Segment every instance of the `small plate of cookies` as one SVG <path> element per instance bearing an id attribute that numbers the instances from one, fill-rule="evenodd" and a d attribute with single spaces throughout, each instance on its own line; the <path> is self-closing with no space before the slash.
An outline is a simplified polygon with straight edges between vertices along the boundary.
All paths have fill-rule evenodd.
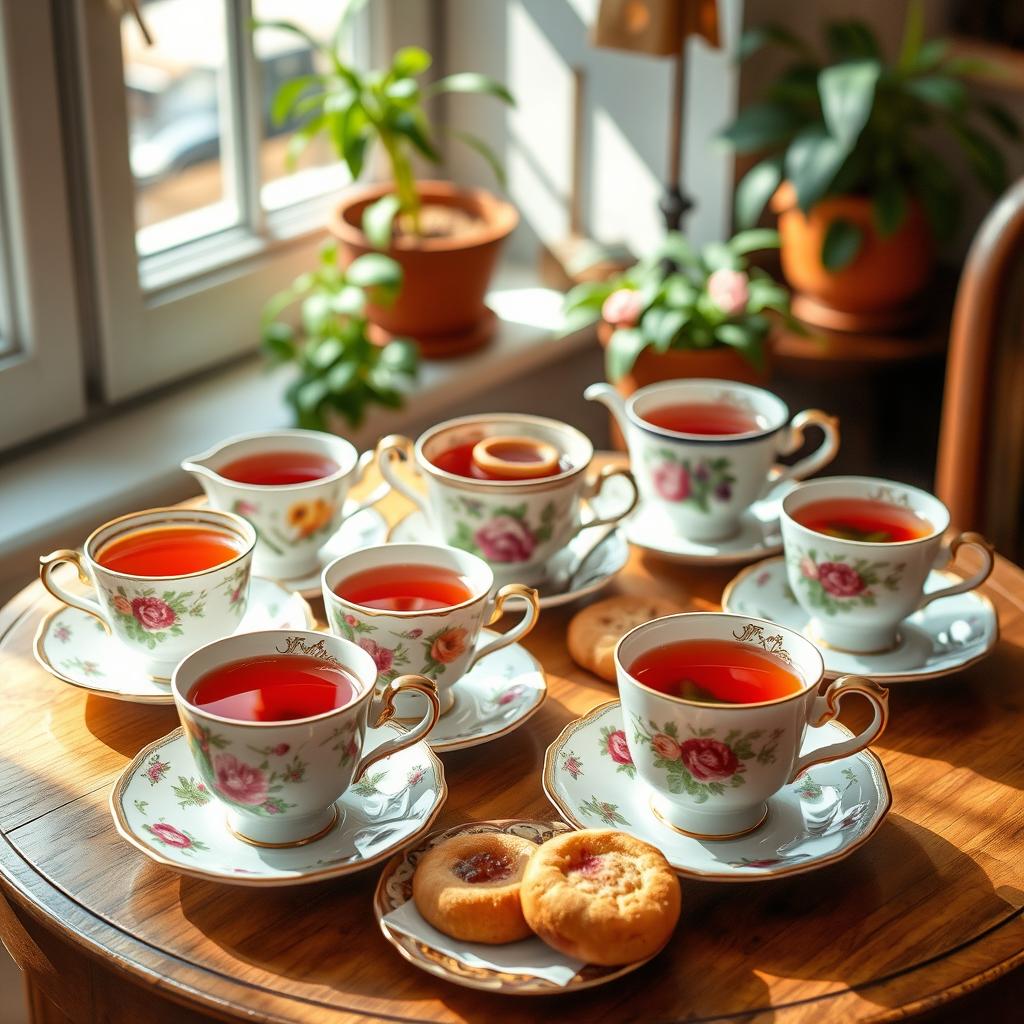
<path id="1" fill-rule="evenodd" d="M 465 987 L 513 995 L 548 995 L 572 992 L 602 984 L 634 971 L 658 954 L 670 940 L 679 917 L 681 902 L 679 881 L 664 857 L 654 846 L 610 828 L 574 831 L 562 823 L 543 820 L 506 819 L 468 823 L 434 833 L 392 859 L 382 873 L 374 896 L 374 910 L 383 934 L 406 960 L 428 973 Z"/>

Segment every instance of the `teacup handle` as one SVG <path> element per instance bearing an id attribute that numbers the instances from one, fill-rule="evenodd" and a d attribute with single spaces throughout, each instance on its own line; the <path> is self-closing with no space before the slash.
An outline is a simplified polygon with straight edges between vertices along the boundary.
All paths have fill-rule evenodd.
<path id="1" fill-rule="evenodd" d="M 804 443 L 806 429 L 811 426 L 819 426 L 824 434 L 822 443 L 815 451 L 791 466 L 776 465 L 769 475 L 766 490 L 771 488 L 786 480 L 801 480 L 816 473 L 830 463 L 838 452 L 840 440 L 839 423 L 838 419 L 816 408 L 799 412 L 790 423 L 788 441 L 783 450 L 784 455 L 798 450 Z"/>
<path id="2" fill-rule="evenodd" d="M 947 564 L 954 560 L 959 549 L 964 545 L 973 547 L 981 553 L 983 563 L 980 569 L 972 576 L 948 587 L 924 595 L 917 606 L 918 610 L 939 599 L 972 590 L 980 585 L 988 578 L 994 566 L 994 548 L 981 534 L 974 532 L 964 532 L 959 534 L 941 549 L 938 561 Z M 947 553 L 949 558 L 943 558 Z"/>
<path id="3" fill-rule="evenodd" d="M 520 584 L 515 583 L 502 586 L 495 596 L 494 608 L 487 625 L 495 623 L 503 616 L 505 603 L 510 600 L 521 599 L 527 603 L 524 614 L 520 622 L 500 636 L 475 652 L 469 662 L 466 671 L 470 670 L 484 657 L 525 637 L 536 625 L 540 610 L 538 590 Z"/>
<path id="4" fill-rule="evenodd" d="M 427 505 L 423 495 L 411 488 L 394 470 L 397 463 L 411 460 L 412 441 L 401 435 L 388 435 L 379 441 L 375 450 L 374 457 L 385 482 L 409 500 L 424 514 L 428 515 Z"/>
<path id="5" fill-rule="evenodd" d="M 356 766 L 352 780 L 357 783 L 368 768 L 381 759 L 415 744 L 428 735 L 440 717 L 441 711 L 436 684 L 427 677 L 416 674 L 406 674 L 393 679 L 379 696 L 374 697 L 370 709 L 370 719 L 377 713 L 374 725 L 378 727 L 395 717 L 396 711 L 394 704 L 396 697 L 399 693 L 415 692 L 420 694 L 428 701 L 428 706 L 421 720 L 406 732 L 396 738 L 383 741 L 362 757 Z"/>
<path id="6" fill-rule="evenodd" d="M 806 770 L 814 765 L 832 761 L 851 755 L 870 745 L 884 730 L 888 717 L 888 691 L 871 679 L 855 675 L 846 675 L 832 681 L 823 695 L 818 695 L 810 707 L 808 722 L 813 727 L 820 727 L 838 715 L 838 705 L 846 694 L 858 693 L 871 702 L 874 708 L 874 715 L 870 724 L 859 733 L 849 739 L 818 749 L 799 758 L 789 781 L 793 781 Z"/>
<path id="7" fill-rule="evenodd" d="M 635 508 L 639 498 L 636 482 L 630 470 L 622 466 L 604 466 L 595 477 L 587 483 L 583 497 L 584 502 L 590 507 L 590 501 L 599 495 L 608 480 L 619 475 L 628 481 L 633 494 L 627 508 L 607 516 L 595 516 L 587 521 L 577 524 L 570 537 L 574 537 L 583 530 L 598 526 L 615 524 L 627 517 Z"/>
<path id="8" fill-rule="evenodd" d="M 375 505 L 391 491 L 391 483 L 385 478 L 379 485 L 372 490 L 370 494 L 350 508 L 344 517 L 346 520 Z M 364 478 L 369 468 L 376 460 L 376 450 L 371 449 L 360 454 L 357 462 L 354 482 L 357 486 Z"/>
<path id="9" fill-rule="evenodd" d="M 94 589 L 94 585 L 85 570 L 80 553 L 71 549 L 60 549 L 40 558 L 40 581 L 47 591 L 61 602 L 85 612 L 97 618 L 107 627 L 107 621 L 99 603 L 95 598 L 82 595 L 75 595 L 68 592 L 53 578 L 53 573 L 60 564 L 69 563 L 74 566 L 82 583 L 87 586 Z"/>

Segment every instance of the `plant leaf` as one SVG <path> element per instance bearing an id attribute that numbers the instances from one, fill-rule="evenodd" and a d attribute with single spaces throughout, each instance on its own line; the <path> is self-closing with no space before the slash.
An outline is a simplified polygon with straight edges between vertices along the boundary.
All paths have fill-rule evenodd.
<path id="1" fill-rule="evenodd" d="M 878 60 L 865 59 L 839 64 L 823 69 L 818 78 L 818 85 L 824 121 L 831 135 L 851 147 L 859 136 L 870 116 L 874 104 L 876 85 L 882 69 Z"/>
<path id="2" fill-rule="evenodd" d="M 275 362 L 287 362 L 295 358 L 296 350 L 294 339 L 294 332 L 290 325 L 278 322 L 274 322 L 265 327 L 262 334 L 262 343 L 265 350 Z"/>
<path id="3" fill-rule="evenodd" d="M 831 272 L 836 272 L 846 267 L 856 258 L 863 241 L 863 232 L 858 226 L 842 218 L 837 218 L 829 224 L 823 243 L 821 256 L 823 265 Z"/>
<path id="4" fill-rule="evenodd" d="M 300 75 L 284 82 L 277 91 L 271 109 L 271 118 L 275 125 L 282 124 L 298 100 L 299 96 L 312 86 L 318 84 L 323 80 L 323 76 L 316 74 Z"/>
<path id="5" fill-rule="evenodd" d="M 798 206 L 806 213 L 828 190 L 850 152 L 850 145 L 833 138 L 821 125 L 812 125 L 800 133 L 788 147 L 785 157 L 785 173 L 796 189 Z"/>
<path id="6" fill-rule="evenodd" d="M 873 210 L 874 223 L 882 237 L 888 237 L 895 233 L 904 221 L 907 209 L 906 194 L 901 182 L 895 178 L 888 178 L 880 182 L 874 193 Z"/>
<path id="7" fill-rule="evenodd" d="M 473 72 L 460 72 L 443 77 L 425 87 L 424 94 L 429 96 L 447 92 L 491 95 L 514 107 L 516 103 L 512 94 L 503 84 L 488 76 Z"/>
<path id="8" fill-rule="evenodd" d="M 417 346 L 414 342 L 404 339 L 394 339 L 383 347 L 380 354 L 380 364 L 393 373 L 412 377 L 417 372 L 419 364 L 419 351 Z"/>
<path id="9" fill-rule="evenodd" d="M 878 59 L 881 54 L 876 36 L 868 24 L 861 19 L 830 21 L 826 26 L 826 42 L 836 62 L 843 62 L 865 58 Z"/>
<path id="10" fill-rule="evenodd" d="M 799 129 L 806 119 L 787 105 L 765 102 L 753 104 L 742 109 L 732 123 L 719 134 L 718 138 L 739 153 L 755 152 L 786 141 Z"/>
<path id="11" fill-rule="evenodd" d="M 493 150 L 482 139 L 469 133 L 461 131 L 452 131 L 451 134 L 480 155 L 489 165 L 496 179 L 503 189 L 507 186 L 507 181 L 503 165 Z"/>
<path id="12" fill-rule="evenodd" d="M 762 370 L 764 366 L 764 354 L 763 335 L 745 324 L 725 323 L 714 328 L 714 339 L 736 349 L 758 370 Z"/>
<path id="13" fill-rule="evenodd" d="M 763 160 L 748 171 L 737 185 L 735 197 L 735 208 L 737 225 L 741 228 L 750 228 L 756 224 L 769 200 L 778 188 L 782 178 L 783 157 L 780 155 Z"/>
<path id="14" fill-rule="evenodd" d="M 741 37 L 738 48 L 738 59 L 743 61 L 767 44 L 773 44 L 785 47 L 805 56 L 810 56 L 810 49 L 804 41 L 782 26 L 776 23 L 767 23 L 751 27 L 744 31 Z"/>
<path id="15" fill-rule="evenodd" d="M 1020 124 L 1014 116 L 1002 105 L 994 102 L 983 100 L 976 100 L 976 108 L 1007 138 L 1018 142 L 1022 137 Z"/>
<path id="16" fill-rule="evenodd" d="M 428 128 L 422 115 L 418 116 L 411 111 L 400 110 L 389 118 L 390 125 L 393 131 L 407 138 L 419 152 L 433 163 L 441 163 L 441 156 L 430 139 L 428 133 Z"/>
<path id="17" fill-rule="evenodd" d="M 645 338 L 649 340 L 658 352 L 665 352 L 671 347 L 676 336 L 689 320 L 688 314 L 678 310 L 656 306 L 649 309 L 641 319 L 640 328 Z"/>
<path id="18" fill-rule="evenodd" d="M 402 274 L 401 266 L 393 259 L 381 253 L 366 253 L 356 258 L 348 267 L 345 274 L 348 283 L 364 288 L 382 288 L 396 293 L 401 284 Z"/>
<path id="19" fill-rule="evenodd" d="M 704 265 L 709 272 L 724 268 L 733 269 L 741 269 L 742 262 L 739 256 L 728 243 L 718 242 L 712 242 L 703 247 L 701 254 L 701 259 Z"/>
<path id="20" fill-rule="evenodd" d="M 897 66 L 902 72 L 907 73 L 914 69 L 919 60 L 924 33 L 924 26 L 923 9 L 919 0 L 909 0 L 906 15 Z"/>
<path id="21" fill-rule="evenodd" d="M 359 11 L 366 5 L 367 0 L 343 0 L 342 8 L 336 28 L 331 40 L 331 47 L 336 55 L 341 46 L 350 24 Z"/>
<path id="22" fill-rule="evenodd" d="M 364 209 L 361 223 L 362 229 L 373 248 L 383 250 L 390 246 L 392 239 L 392 231 L 394 219 L 399 211 L 401 203 L 397 195 L 393 193 L 388 193 Z"/>
<path id="23" fill-rule="evenodd" d="M 909 78 L 903 85 L 904 90 L 930 106 L 956 113 L 962 112 L 967 106 L 967 89 L 960 80 L 946 75 L 937 74 Z"/>
<path id="24" fill-rule="evenodd" d="M 332 367 L 326 375 L 326 383 L 331 393 L 336 394 L 349 390 L 353 384 L 357 382 L 360 370 L 360 364 L 352 360 L 345 360 Z"/>
<path id="25" fill-rule="evenodd" d="M 393 57 L 391 71 L 396 78 L 406 78 L 418 75 L 427 70 L 432 64 L 431 55 L 423 48 L 416 46 L 407 46 L 398 50 Z"/>
<path id="26" fill-rule="evenodd" d="M 677 231 L 668 233 L 654 252 L 652 259 L 655 264 L 659 263 L 664 260 L 669 260 L 678 267 L 696 266 L 697 258 L 691 243 L 683 234 Z"/>
<path id="27" fill-rule="evenodd" d="M 961 142 L 971 167 L 984 186 L 995 195 L 999 195 L 1006 189 L 1007 175 L 1005 160 L 999 148 L 986 137 L 971 127 L 961 122 L 952 122 L 952 129 Z"/>
<path id="28" fill-rule="evenodd" d="M 637 328 L 620 328 L 612 333 L 606 352 L 606 370 L 609 381 L 616 383 L 632 369 L 638 356 L 648 345 L 648 341 Z"/>
<path id="29" fill-rule="evenodd" d="M 775 229 L 761 228 L 756 228 L 738 232 L 726 243 L 731 251 L 737 255 L 744 255 L 754 252 L 769 249 L 777 249 L 780 244 L 779 234 Z"/>

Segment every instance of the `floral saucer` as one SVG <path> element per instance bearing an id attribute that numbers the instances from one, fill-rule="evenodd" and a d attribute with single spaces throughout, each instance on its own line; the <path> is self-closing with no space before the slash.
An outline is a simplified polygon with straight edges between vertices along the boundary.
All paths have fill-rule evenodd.
<path id="1" fill-rule="evenodd" d="M 547 581 L 537 584 L 542 609 L 564 605 L 601 590 L 624 566 L 630 554 L 623 530 L 617 528 L 612 530 L 596 546 L 586 530 L 574 538 L 551 561 L 549 577 L 562 583 L 553 585 Z M 405 543 L 439 543 L 438 539 L 421 511 L 413 511 L 393 526 L 388 536 L 388 542 Z"/>
<path id="2" fill-rule="evenodd" d="M 41 620 L 34 642 L 35 657 L 42 667 L 58 678 L 101 696 L 138 703 L 173 704 L 169 682 L 157 680 L 145 672 L 141 663 L 110 635 L 105 625 L 88 613 L 68 606 L 63 606 Z M 314 617 L 305 599 L 273 581 L 252 576 L 249 606 L 237 630 L 241 633 L 269 629 L 314 629 Z"/>
<path id="3" fill-rule="evenodd" d="M 984 594 L 974 590 L 939 600 L 907 618 L 900 626 L 899 645 L 892 650 L 876 654 L 859 654 L 837 650 L 810 636 L 821 649 L 827 679 L 850 673 L 867 675 L 884 684 L 932 679 L 961 670 L 988 655 L 998 641 L 998 619 L 994 606 Z M 789 586 L 784 558 L 779 557 L 766 560 L 743 570 L 725 589 L 722 600 L 724 611 L 764 618 L 808 635 L 810 617 L 798 603 Z M 925 583 L 925 591 L 930 592 L 958 581 L 960 577 L 948 572 L 932 571 Z"/>
<path id="4" fill-rule="evenodd" d="M 380 760 L 337 801 L 338 823 L 323 837 L 305 845 L 288 849 L 259 848 L 235 837 L 227 826 L 225 810 L 200 780 L 181 728 L 142 749 L 123 771 L 110 794 L 110 808 L 118 834 L 150 859 L 179 873 L 206 880 L 246 886 L 278 886 L 304 884 L 349 874 L 376 864 L 429 829 L 448 795 L 441 763 L 423 741 Z M 388 722 L 381 729 L 367 728 L 368 746 L 373 746 L 388 731 L 402 731 L 400 726 Z"/>
<path id="5" fill-rule="evenodd" d="M 582 718 L 568 725 L 547 750 L 542 780 L 546 794 L 566 821 L 578 828 L 614 827 L 659 847 L 678 874 L 707 880 L 733 882 L 761 881 L 785 875 L 808 872 L 848 856 L 871 837 L 889 812 L 892 796 L 882 762 L 869 749 L 830 763 L 816 765 L 770 799 L 767 821 L 753 832 L 732 840 L 697 840 L 679 832 L 656 816 L 649 803 L 650 790 L 636 776 L 626 739 L 618 700 L 595 707 Z M 841 724 L 831 721 L 805 738 L 804 752 L 853 735 Z"/>
<path id="6" fill-rule="evenodd" d="M 509 995 L 550 995 L 575 992 L 614 980 L 636 970 L 651 958 L 616 967 L 581 964 L 545 946 L 538 938 L 500 946 L 481 946 L 457 941 L 433 930 L 420 916 L 412 900 L 412 878 L 420 858 L 433 847 L 450 838 L 463 834 L 504 833 L 527 839 L 539 845 L 569 829 L 560 822 L 528 820 L 495 820 L 469 823 L 433 833 L 413 847 L 395 856 L 383 870 L 374 895 L 374 912 L 383 935 L 408 962 L 433 975 L 462 986 Z"/>
<path id="7" fill-rule="evenodd" d="M 782 499 L 795 485 L 789 482 L 778 486 L 765 498 L 753 504 L 741 517 L 739 532 L 733 537 L 720 541 L 695 541 L 679 536 L 656 507 L 641 503 L 626 523 L 625 530 L 629 543 L 662 558 L 681 564 L 700 565 L 729 565 L 753 561 L 782 550 L 782 541 L 778 518 Z"/>
<path id="8" fill-rule="evenodd" d="M 437 753 L 459 750 L 488 742 L 517 729 L 539 710 L 547 695 L 547 683 L 542 667 L 528 651 L 518 644 L 512 644 L 487 656 L 453 685 L 454 706 L 438 720 L 427 740 L 431 748 Z M 481 646 L 495 639 L 499 634 L 483 629 L 478 642 Z"/>

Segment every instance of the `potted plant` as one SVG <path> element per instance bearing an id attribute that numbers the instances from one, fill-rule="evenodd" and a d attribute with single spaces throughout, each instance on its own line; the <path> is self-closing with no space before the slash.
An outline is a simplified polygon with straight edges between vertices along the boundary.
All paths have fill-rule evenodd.
<path id="1" fill-rule="evenodd" d="M 740 228 L 756 224 L 767 202 L 778 215 L 783 273 L 796 292 L 794 312 L 829 326 L 896 326 L 930 277 L 937 244 L 952 235 L 959 212 L 962 184 L 930 141 L 938 129 L 959 145 L 968 167 L 990 193 L 999 194 L 1006 187 L 1006 167 L 999 147 L 980 125 L 983 120 L 1009 141 L 1021 137 L 1017 123 L 1002 106 L 972 97 L 962 78 L 979 63 L 952 55 L 944 40 L 924 40 L 921 3 L 910 3 L 901 46 L 896 61 L 887 61 L 872 30 L 862 21 L 836 21 L 825 24 L 826 58 L 819 57 L 810 45 L 778 26 L 766 25 L 747 31 L 740 49 L 746 57 L 768 42 L 793 52 L 794 60 L 770 86 L 764 100 L 744 108 L 722 136 L 738 153 L 759 153 L 763 158 L 745 174 L 736 190 L 736 219 Z"/>
<path id="2" fill-rule="evenodd" d="M 367 297 L 384 306 L 399 291 L 402 267 L 385 255 L 372 253 L 354 259 L 344 271 L 338 267 L 337 245 L 333 240 L 322 246 L 318 269 L 299 276 L 291 287 L 270 299 L 263 312 L 263 347 L 274 363 L 294 363 L 299 373 L 286 392 L 286 399 L 294 411 L 298 427 L 329 430 L 339 416 L 353 426 L 359 426 L 370 403 L 395 408 L 403 404 L 402 390 L 416 374 L 418 358 L 416 347 L 411 341 L 394 339 L 383 345 L 374 344 L 368 336 Z M 301 303 L 298 330 L 278 317 L 296 303 Z"/>
<path id="3" fill-rule="evenodd" d="M 444 92 L 485 94 L 511 105 L 515 102 L 506 88 L 488 76 L 467 72 L 451 74 L 423 86 L 419 80 L 433 62 L 427 51 L 413 45 L 398 50 L 385 70 L 362 71 L 344 61 L 340 49 L 352 11 L 362 4 L 347 4 L 330 43 L 321 43 L 290 22 L 256 23 L 298 33 L 323 55 L 330 69 L 326 73 L 300 76 L 283 84 L 275 97 L 271 115 L 278 121 L 297 116 L 306 118 L 290 145 L 289 159 L 294 160 L 311 138 L 324 133 L 357 180 L 373 143 L 378 143 L 386 158 L 390 181 L 348 188 L 329 225 L 341 244 L 343 264 L 374 250 L 383 250 L 403 267 L 403 287 L 396 301 L 387 308 L 371 301 L 365 310 L 380 339 L 395 335 L 415 337 L 425 354 L 442 355 L 464 351 L 488 340 L 495 318 L 483 302 L 501 246 L 518 222 L 516 208 L 486 190 L 461 188 L 447 181 L 416 180 L 413 164 L 414 155 L 437 165 L 441 158 L 425 101 Z M 503 184 L 503 172 L 497 157 L 482 140 L 462 132 L 451 133 L 483 156 Z"/>
<path id="4" fill-rule="evenodd" d="M 770 371 L 771 311 L 790 321 L 787 292 L 762 269 L 749 266 L 748 253 L 778 247 L 778 235 L 774 230 L 754 229 L 738 233 L 728 241 L 709 244 L 698 253 L 681 234 L 671 233 L 655 252 L 615 279 L 579 284 L 565 296 L 566 329 L 573 330 L 599 319 L 598 335 L 605 348 L 607 378 L 625 396 L 651 382 L 682 377 L 720 378 L 763 384 Z"/>

